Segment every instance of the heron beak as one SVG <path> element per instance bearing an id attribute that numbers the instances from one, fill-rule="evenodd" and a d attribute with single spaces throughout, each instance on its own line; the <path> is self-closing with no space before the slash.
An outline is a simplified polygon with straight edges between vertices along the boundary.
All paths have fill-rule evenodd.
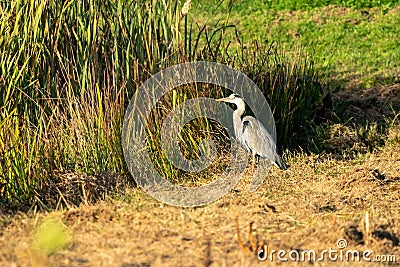
<path id="1" fill-rule="evenodd" d="M 224 98 L 217 99 L 215 100 L 219 102 L 226 101 L 230 100 L 230 99 L 226 97 Z"/>

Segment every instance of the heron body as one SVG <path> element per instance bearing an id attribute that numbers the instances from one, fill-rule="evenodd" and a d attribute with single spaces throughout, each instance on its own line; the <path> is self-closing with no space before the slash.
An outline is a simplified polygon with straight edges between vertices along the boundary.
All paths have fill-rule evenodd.
<path id="1" fill-rule="evenodd" d="M 248 152 L 252 152 L 253 163 L 256 156 L 269 160 L 273 164 L 283 170 L 288 169 L 286 164 L 278 153 L 275 142 L 270 134 L 262 124 L 262 123 L 252 116 L 246 116 L 242 119 L 241 117 L 245 111 L 245 103 L 239 95 L 235 94 L 232 94 L 228 97 L 216 100 L 235 104 L 237 108 L 233 113 L 233 124 L 236 138 L 242 146 L 246 148 Z"/>

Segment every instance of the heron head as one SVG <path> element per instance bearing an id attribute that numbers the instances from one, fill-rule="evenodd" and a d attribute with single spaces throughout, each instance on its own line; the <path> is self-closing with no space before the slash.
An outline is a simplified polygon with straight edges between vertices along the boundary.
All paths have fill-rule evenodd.
<path id="1" fill-rule="evenodd" d="M 217 101 L 221 101 L 231 103 L 238 104 L 239 102 L 243 102 L 243 99 L 237 94 L 234 93 L 228 96 L 228 97 L 217 99 Z"/>

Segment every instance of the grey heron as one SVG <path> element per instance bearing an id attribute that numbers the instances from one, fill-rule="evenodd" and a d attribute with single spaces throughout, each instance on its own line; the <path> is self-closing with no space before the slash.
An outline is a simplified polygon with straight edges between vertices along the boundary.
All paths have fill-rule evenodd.
<path id="1" fill-rule="evenodd" d="M 242 119 L 241 117 L 245 111 L 245 102 L 238 94 L 232 94 L 228 97 L 216 100 L 235 104 L 237 108 L 233 113 L 233 124 L 236 138 L 242 146 L 246 148 L 248 152 L 252 153 L 253 164 L 256 156 L 270 161 L 274 165 L 285 171 L 288 167 L 279 154 L 278 154 L 275 142 L 270 134 L 262 124 L 262 123 L 252 116 L 246 116 Z"/>

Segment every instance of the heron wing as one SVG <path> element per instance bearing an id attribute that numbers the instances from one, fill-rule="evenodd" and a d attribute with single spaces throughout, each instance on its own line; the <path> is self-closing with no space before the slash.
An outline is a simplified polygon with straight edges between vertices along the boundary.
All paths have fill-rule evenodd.
<path id="1" fill-rule="evenodd" d="M 275 161 L 276 147 L 275 142 L 270 134 L 260 122 L 256 118 L 249 116 L 243 117 L 243 130 L 242 139 L 251 150 L 257 152 L 255 153 L 261 157 L 270 159 L 271 161 Z"/>

